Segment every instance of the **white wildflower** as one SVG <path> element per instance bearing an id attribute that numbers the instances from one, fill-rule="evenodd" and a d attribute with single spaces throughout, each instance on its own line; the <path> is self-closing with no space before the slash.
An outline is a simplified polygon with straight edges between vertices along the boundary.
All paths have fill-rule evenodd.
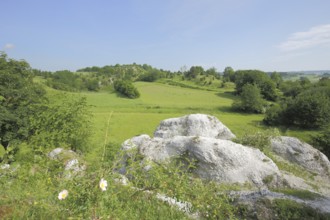
<path id="1" fill-rule="evenodd" d="M 100 187 L 102 191 L 106 191 L 107 185 L 107 181 L 102 178 L 100 181 L 99 186 Z"/>
<path id="2" fill-rule="evenodd" d="M 66 190 L 64 190 L 60 192 L 58 196 L 59 201 L 60 200 L 64 200 L 68 195 L 68 191 Z"/>

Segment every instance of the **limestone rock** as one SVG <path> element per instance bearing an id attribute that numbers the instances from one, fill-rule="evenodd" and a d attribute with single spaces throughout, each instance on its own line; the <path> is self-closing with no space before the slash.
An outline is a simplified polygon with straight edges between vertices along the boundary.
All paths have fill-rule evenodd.
<path id="1" fill-rule="evenodd" d="M 80 158 L 79 157 L 74 151 L 61 148 L 57 148 L 48 153 L 48 157 L 53 160 L 58 160 L 62 162 L 64 166 L 64 170 L 63 173 L 66 178 L 70 178 L 73 176 L 82 174 L 86 169 L 86 165 L 82 163 Z"/>
<path id="2" fill-rule="evenodd" d="M 126 151 L 137 147 L 138 146 L 142 144 L 142 143 L 151 139 L 149 135 L 143 134 L 145 135 L 142 135 L 136 136 L 123 142 L 122 144 L 122 148 L 120 149 L 125 150 L 126 150 Z"/>
<path id="3" fill-rule="evenodd" d="M 154 133 L 154 137 L 165 138 L 170 138 L 176 136 L 199 136 L 216 138 L 221 139 L 230 139 L 235 138 L 235 135 L 224 125 L 215 117 L 213 116 L 202 114 L 191 114 L 182 117 L 176 118 L 172 118 L 162 121 Z"/>
<path id="4" fill-rule="evenodd" d="M 271 141 L 271 147 L 274 152 L 281 157 L 291 162 L 303 167 L 307 170 L 316 173 L 320 175 L 330 175 L 330 163 L 327 157 L 322 153 L 318 150 L 314 148 L 310 145 L 301 141 L 298 139 L 293 137 L 289 137 L 281 136 L 282 137 L 273 138 Z"/>
<path id="5" fill-rule="evenodd" d="M 272 160 L 266 156 L 258 149 L 243 146 L 228 140 L 222 140 L 208 137 L 186 136 L 175 136 L 171 138 L 161 138 L 157 137 L 153 138 L 148 138 L 144 135 L 139 137 L 135 137 L 125 142 L 131 144 L 131 148 L 134 147 L 138 149 L 139 153 L 149 160 L 159 162 L 165 162 L 172 158 L 178 157 L 182 155 L 188 156 L 192 160 L 197 160 L 197 166 L 195 172 L 198 176 L 205 179 L 228 183 L 250 183 L 253 185 L 260 187 L 265 185 L 265 180 L 270 177 L 271 181 L 279 181 L 280 175 L 278 168 Z M 128 145 L 126 148 L 130 148 Z"/>

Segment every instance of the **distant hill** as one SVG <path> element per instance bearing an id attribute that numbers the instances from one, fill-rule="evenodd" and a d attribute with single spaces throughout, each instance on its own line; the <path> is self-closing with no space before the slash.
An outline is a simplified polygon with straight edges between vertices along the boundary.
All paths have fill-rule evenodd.
<path id="1" fill-rule="evenodd" d="M 310 74 L 322 75 L 328 73 L 330 74 L 330 70 L 311 70 L 309 71 L 290 71 L 287 73 L 292 73 L 296 74 L 294 73 Z"/>

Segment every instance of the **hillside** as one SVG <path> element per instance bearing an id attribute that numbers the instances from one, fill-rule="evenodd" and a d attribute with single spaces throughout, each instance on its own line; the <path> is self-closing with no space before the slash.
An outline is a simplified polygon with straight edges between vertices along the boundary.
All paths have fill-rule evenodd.
<path id="1" fill-rule="evenodd" d="M 306 155 L 317 154 L 308 163 L 317 164 L 315 170 L 304 167 L 306 160 L 298 163 L 279 157 L 273 152 L 269 141 L 277 135 L 294 136 L 309 140 L 311 134 L 319 131 L 289 127 L 279 131 L 263 124 L 264 114 L 248 113 L 233 110 L 232 103 L 242 98 L 237 93 L 234 83 L 204 72 L 191 78 L 192 71 L 188 74 L 161 78 L 153 82 L 137 81 L 130 81 L 141 95 L 134 99 L 127 98 L 110 88 L 104 87 L 97 91 L 75 90 L 76 82 L 98 77 L 96 73 L 71 73 L 64 71 L 47 77 L 44 73 L 38 75 L 22 61 L 6 62 L 4 57 L 5 72 L 1 73 L 2 83 L 0 100 L 3 111 L 0 115 L 2 137 L 0 180 L 3 186 L 0 191 L 3 196 L 0 200 L 0 217 L 4 219 L 16 219 L 32 218 L 36 219 L 65 218 L 165 219 L 206 218 L 204 219 L 253 218 L 257 217 L 253 213 L 257 211 L 259 218 L 266 218 L 261 210 L 266 210 L 270 216 L 319 216 L 327 219 L 326 209 L 319 210 L 315 209 L 315 204 L 328 204 L 328 187 L 322 166 L 325 156 L 314 149 L 309 153 L 298 154 L 296 150 L 290 155 L 295 158 Z M 162 164 L 159 160 L 145 159 L 147 150 L 157 157 L 165 153 L 182 152 L 167 164 Z M 205 165 L 216 164 L 216 170 L 225 170 L 218 167 L 222 160 L 228 173 L 217 172 L 214 178 L 198 178 L 205 175 Z M 218 124 L 208 124 L 207 120 L 215 121 L 220 120 L 237 138 L 232 140 L 222 140 L 218 134 L 223 134 Z M 174 138 L 161 138 L 153 132 L 164 123 L 165 118 L 175 126 L 163 127 L 165 131 L 170 131 Z M 64 89 L 55 89 L 48 86 L 49 80 L 57 78 L 63 80 Z M 267 75 L 258 70 L 258 83 L 265 82 L 272 86 Z M 240 77 L 246 75 L 254 77 L 254 71 L 239 71 Z M 177 117 L 196 117 L 204 120 L 191 121 Z M 292 142 L 308 149 L 312 149 L 294 138 Z M 234 182 L 216 182 L 223 177 Z M 196 153 L 195 149 L 202 151 L 206 149 L 211 151 L 206 153 Z M 301 84 L 297 82 L 300 90 L 310 84 Z M 195 161 L 202 155 L 206 160 Z M 230 167 L 236 168 L 237 175 L 232 175 L 234 171 Z M 141 142 L 139 138 L 145 138 L 147 142 Z M 120 175 L 124 169 L 128 174 L 124 172 L 125 176 Z M 196 136 L 186 136 L 190 132 Z M 223 147 L 224 143 L 233 147 Z M 294 149 L 300 149 L 293 146 L 288 146 Z M 248 201 L 248 207 L 243 204 Z M 14 79 L 17 83 L 11 84 Z M 252 167 L 243 167 L 247 164 Z M 253 168 L 254 163 L 259 165 Z M 329 81 L 325 80 L 322 85 Z"/>

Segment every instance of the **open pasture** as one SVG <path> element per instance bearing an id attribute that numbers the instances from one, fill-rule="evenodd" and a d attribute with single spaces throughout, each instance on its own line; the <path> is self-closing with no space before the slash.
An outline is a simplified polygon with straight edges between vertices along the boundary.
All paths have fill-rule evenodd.
<path id="1" fill-rule="evenodd" d="M 185 88 L 157 83 L 136 82 L 135 85 L 141 93 L 140 99 L 130 99 L 119 97 L 116 93 L 104 92 L 94 93 L 90 92 L 82 94 L 87 97 L 87 101 L 92 107 L 94 127 L 93 144 L 99 146 L 103 144 L 105 140 L 105 135 L 108 131 L 108 142 L 120 143 L 126 139 L 139 134 L 147 134 L 151 135 L 161 120 L 173 117 L 177 117 L 193 113 L 202 113 L 214 115 L 233 131 L 237 135 L 243 134 L 245 130 L 257 129 L 263 117 L 262 115 L 234 113 L 229 110 L 235 96 L 225 91 L 208 91 L 195 89 Z"/>

